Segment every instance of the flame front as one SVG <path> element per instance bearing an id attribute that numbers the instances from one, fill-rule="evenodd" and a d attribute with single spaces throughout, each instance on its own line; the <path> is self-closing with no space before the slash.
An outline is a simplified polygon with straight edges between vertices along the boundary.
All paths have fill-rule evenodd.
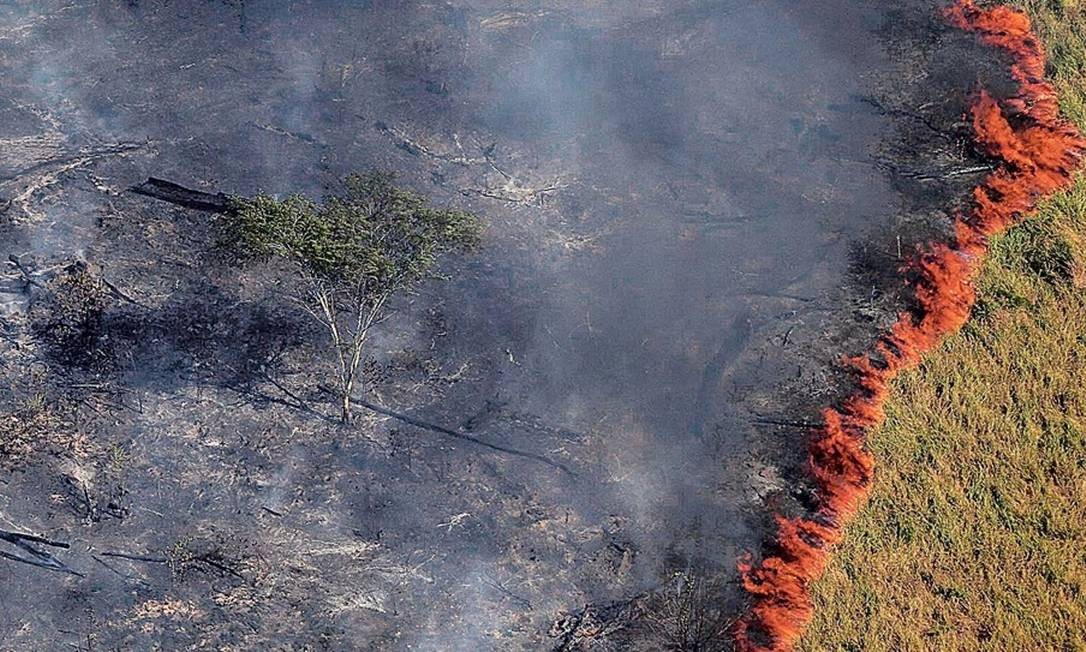
<path id="1" fill-rule="evenodd" d="M 987 249 L 988 239 L 1034 208 L 1040 197 L 1068 186 L 1086 148 L 1086 141 L 1074 127 L 1060 118 L 1056 90 L 1044 79 L 1045 53 L 1025 13 L 1002 6 L 981 9 L 971 0 L 960 0 L 945 13 L 954 26 L 977 33 L 982 42 L 1005 50 L 1012 59 L 1011 74 L 1018 87 L 1013 96 L 1000 102 L 982 89 L 970 108 L 976 143 L 1000 165 L 973 192 L 971 209 L 956 217 L 954 241 L 928 245 L 905 268 L 915 280 L 916 311 L 902 314 L 867 354 L 846 361 L 858 380 L 859 390 L 837 406 L 823 411 L 825 423 L 808 444 L 808 469 L 817 489 L 819 505 L 813 514 L 797 518 L 776 517 L 778 528 L 775 544 L 757 565 L 747 558 L 738 564 L 744 588 L 754 597 L 753 605 L 735 628 L 737 648 L 744 651 L 777 651 L 791 649 L 814 613 L 809 584 L 824 572 L 832 546 L 841 540 L 844 526 L 871 493 L 875 461 L 865 447 L 865 433 L 881 422 L 890 381 L 902 370 L 914 365 L 946 335 L 959 329 L 967 319 L 975 298 L 972 280 Z"/>

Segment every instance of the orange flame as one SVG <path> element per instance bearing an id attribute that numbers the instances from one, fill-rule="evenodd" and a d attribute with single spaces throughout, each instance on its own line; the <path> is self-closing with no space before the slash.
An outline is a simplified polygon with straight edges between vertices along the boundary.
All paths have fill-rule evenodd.
<path id="1" fill-rule="evenodd" d="M 983 43 L 1005 50 L 1011 57 L 1011 74 L 1018 87 L 1012 97 L 999 101 L 982 89 L 970 109 L 976 143 L 1001 165 L 973 190 L 971 210 L 956 217 L 953 242 L 929 244 L 905 269 L 915 278 L 916 311 L 902 314 L 867 354 L 846 361 L 858 380 L 859 390 L 836 407 L 824 410 L 825 425 L 808 442 L 808 468 L 820 499 L 815 513 L 796 518 L 776 517 L 778 529 L 775 545 L 757 565 L 747 556 L 738 564 L 744 588 L 753 596 L 753 605 L 734 629 L 738 650 L 771 652 L 791 649 L 814 613 L 809 584 L 823 573 L 832 547 L 842 539 L 843 527 L 870 495 L 875 461 L 864 445 L 866 432 L 881 422 L 890 381 L 901 371 L 915 364 L 946 335 L 959 329 L 966 322 L 975 298 L 972 279 L 987 248 L 987 239 L 1033 209 L 1041 196 L 1068 186 L 1086 148 L 1086 142 L 1075 128 L 1060 118 L 1056 92 L 1044 78 L 1046 56 L 1026 14 L 1003 6 L 981 9 L 971 0 L 960 0 L 945 12 L 952 25 L 977 33 Z"/>

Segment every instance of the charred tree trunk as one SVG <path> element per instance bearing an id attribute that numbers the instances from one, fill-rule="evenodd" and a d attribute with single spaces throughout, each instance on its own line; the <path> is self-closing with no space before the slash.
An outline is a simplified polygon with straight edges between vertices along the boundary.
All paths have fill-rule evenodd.
<path id="1" fill-rule="evenodd" d="M 223 193 L 207 193 L 190 189 L 169 181 L 152 177 L 144 182 L 131 188 L 131 192 L 195 210 L 217 213 L 227 213 L 233 210 L 232 203 L 229 197 Z"/>

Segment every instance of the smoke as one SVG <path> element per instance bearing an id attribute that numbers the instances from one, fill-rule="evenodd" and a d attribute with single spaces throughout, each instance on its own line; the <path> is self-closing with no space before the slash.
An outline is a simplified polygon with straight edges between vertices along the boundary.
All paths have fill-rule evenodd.
<path id="1" fill-rule="evenodd" d="M 530 467 L 506 467 L 469 449 L 457 455 L 411 432 L 393 459 L 335 454 L 329 473 L 374 478 L 319 508 L 360 526 L 395 556 L 454 546 L 430 583 L 418 579 L 399 607 L 400 627 L 419 629 L 419 646 L 456 616 L 461 650 L 479 648 L 490 624 L 529 618 L 525 631 L 575 602 L 623 597 L 658 583 L 662 569 L 703 559 L 729 560 L 751 535 L 743 520 L 750 429 L 741 415 L 754 386 L 773 386 L 795 369 L 758 356 L 770 338 L 811 316 L 796 310 L 835 290 L 848 248 L 843 237 L 882 219 L 895 197 L 869 155 L 889 124 L 861 104 L 842 100 L 866 89 L 859 73 L 881 65 L 871 26 L 842 28 L 873 12 L 834 2 L 834 8 L 798 9 L 792 3 L 650 2 L 593 8 L 592 3 L 525 3 L 525 12 L 501 11 L 502 3 L 476 1 L 452 3 L 250 3 L 244 21 L 221 3 L 144 3 L 142 10 L 80 2 L 36 26 L 32 78 L 19 89 L 63 118 L 63 131 L 104 138 L 150 139 L 154 147 L 130 162 L 102 162 L 93 171 L 118 190 L 150 174 L 224 192 L 319 192 L 325 180 L 370 164 L 399 169 L 408 183 L 482 213 L 491 225 L 488 246 L 464 276 L 440 290 L 451 331 L 435 355 L 464 366 L 471 378 L 441 397 L 388 395 L 389 404 L 451 426 L 484 401 L 510 405 L 477 433 L 490 440 L 575 459 L 587 481 L 567 486 Z M 127 290 L 150 296 L 182 272 L 126 273 L 125 259 L 173 251 L 174 217 L 122 194 L 115 223 L 140 228 L 133 251 L 117 245 L 93 224 L 104 198 L 67 180 L 49 214 L 78 214 L 92 227 L 71 236 Z M 267 484 L 228 497 L 288 513 L 295 487 L 314 484 L 309 443 L 291 452 Z M 126 382 L 164 392 L 182 387 L 169 368 L 185 347 L 159 334 Z M 207 296 L 208 279 L 194 275 L 164 315 L 193 328 L 232 322 L 204 316 L 234 291 Z M 507 577 L 532 577 L 523 589 L 533 608 L 509 610 L 477 576 L 502 565 Z M 234 487 L 179 484 L 175 495 L 139 497 L 166 514 L 192 491 L 221 500 Z M 155 467 L 179 465 L 194 477 L 201 458 L 161 436 Z M 435 344 L 410 332 L 410 315 L 399 316 L 375 351 Z M 145 417 L 148 432 L 174 432 L 182 419 L 165 412 Z M 194 519 L 235 527 L 238 517 L 204 509 Z M 451 515 L 472 511 L 473 526 L 434 530 Z M 144 210 L 167 229 L 152 240 L 141 230 Z M 547 517 L 525 527 L 519 498 Z M 199 235 L 177 218 L 179 238 Z M 525 195 L 558 179 L 553 192 Z M 59 254 L 43 236 L 40 252 Z M 444 475 L 417 474 L 432 465 Z M 19 64 L 19 50 L 2 53 Z"/>
<path id="2" fill-rule="evenodd" d="M 868 353 L 847 362 L 859 381 L 859 390 L 838 406 L 824 410 L 825 426 L 810 440 L 808 467 L 819 492 L 819 506 L 813 514 L 797 518 L 777 517 L 778 530 L 775 548 L 757 565 L 745 558 L 740 564 L 744 587 L 754 598 L 754 605 L 736 628 L 736 641 L 740 650 L 789 650 L 814 612 L 808 585 L 823 573 L 832 546 L 841 539 L 843 526 L 870 494 L 875 462 L 864 446 L 865 434 L 881 422 L 890 381 L 902 370 L 916 364 L 944 336 L 959 329 L 967 319 L 975 298 L 972 279 L 987 249 L 987 240 L 1033 208 L 1040 197 L 1067 186 L 1086 146 L 1086 141 L 1072 126 L 1060 118 L 1055 90 L 1044 80 L 1045 54 L 1024 13 L 1004 7 L 980 9 L 970 0 L 961 0 L 945 13 L 954 26 L 977 33 L 982 42 L 1005 50 L 1012 58 L 1011 72 L 1018 90 L 1002 102 L 981 89 L 972 105 L 971 114 L 976 142 L 1001 165 L 973 190 L 972 208 L 955 219 L 956 236 L 950 244 L 932 244 L 905 269 L 915 280 L 917 312 L 904 314 Z"/>

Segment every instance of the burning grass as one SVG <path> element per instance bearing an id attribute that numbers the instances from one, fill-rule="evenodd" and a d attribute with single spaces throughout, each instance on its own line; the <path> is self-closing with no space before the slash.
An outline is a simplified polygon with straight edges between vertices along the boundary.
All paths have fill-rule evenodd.
<path id="1" fill-rule="evenodd" d="M 1074 126 L 1061 120 L 1056 92 L 1045 79 L 1046 58 L 1025 14 L 1005 7 L 980 8 L 970 0 L 959 0 L 946 14 L 949 21 L 1006 54 L 1017 91 L 999 99 L 981 88 L 970 109 L 976 145 L 1000 165 L 975 188 L 970 205 L 957 216 L 953 241 L 928 245 L 906 268 L 915 288 L 916 310 L 903 315 L 869 352 L 850 361 L 859 388 L 839 405 L 824 410 L 825 425 L 809 443 L 809 467 L 820 501 L 814 513 L 795 518 L 778 517 L 777 541 L 758 564 L 742 562 L 743 586 L 755 597 L 750 612 L 737 626 L 737 644 L 743 650 L 786 650 L 792 647 L 816 611 L 810 588 L 831 562 L 830 552 L 844 539 L 845 527 L 873 492 L 874 455 L 867 436 L 887 426 L 885 420 L 890 385 L 965 323 L 977 298 L 975 284 L 991 239 L 1033 209 L 1039 199 L 1071 185 L 1071 176 L 1086 145 Z M 985 433 L 995 436 L 1015 425 L 1027 436 L 1033 417 L 1042 431 L 1054 428 L 1062 434 L 1061 445 L 1040 447 L 1061 455 L 1076 449 L 1080 423 L 1065 422 L 1076 406 L 1075 381 L 1083 372 L 1078 360 L 1065 355 L 1081 346 L 1080 330 L 1065 331 L 1071 341 L 1059 337 L 1072 319 L 1054 323 L 1037 322 L 1044 335 L 1018 340 L 1014 353 L 1032 355 L 1034 343 L 1049 342 L 1057 354 L 1058 373 L 1044 351 L 1036 351 L 1035 369 L 1028 362 L 991 364 L 996 377 L 982 378 L 980 362 L 958 361 L 950 369 L 969 380 L 957 402 L 946 403 L 950 389 L 935 381 L 933 396 L 906 396 L 899 413 L 912 418 L 927 411 L 942 420 L 956 407 L 968 405 L 956 430 L 941 433 L 942 421 L 910 423 L 905 429 L 916 437 L 959 434 L 969 441 L 963 450 L 938 450 L 913 458 L 921 470 L 947 465 L 950 470 L 961 467 L 960 455 L 988 450 L 979 444 L 1003 444 L 990 450 L 995 457 L 1017 463 L 1024 457 L 1007 455 L 1008 443 L 978 440 Z M 1010 489 L 991 483 L 993 463 L 978 464 L 978 476 L 960 487 L 963 500 L 950 510 L 950 517 L 970 502 L 995 505 L 1015 542 L 1015 506 L 1028 509 L 1047 498 L 1041 494 L 1015 502 Z M 1006 391 L 1002 404 L 998 388 L 1017 365 L 1025 368 L 1024 381 L 1034 378 L 1044 391 L 1058 392 L 1047 405 L 1052 414 L 1017 404 L 1019 393 Z M 952 486 L 937 493 L 921 495 L 916 510 L 904 509 L 895 493 L 887 499 L 894 523 L 925 517 L 928 508 L 953 495 Z M 1000 548 L 994 540 L 973 547 L 947 550 L 949 556 L 975 569 L 978 557 Z M 871 614 L 860 613 L 849 619 L 838 613 L 826 631 L 848 630 L 851 625 L 870 633 Z M 942 584 L 934 568 L 928 577 L 944 599 L 961 600 L 968 589 Z M 1073 247 L 1068 244 L 1058 249 L 1069 272 L 1063 275 L 1076 292 Z M 1050 539 L 1075 532 L 1051 528 L 1059 523 L 1043 518 L 1033 521 Z M 992 640 L 998 617 L 976 628 L 978 641 Z M 1052 460 L 1034 469 L 1055 475 L 1067 470 Z M 851 561 L 860 570 L 872 567 L 862 550 Z M 1002 566 L 998 556 L 993 561 L 991 580 L 998 583 Z M 1041 269 L 1052 269 L 1046 246 L 1031 249 L 1046 252 Z M 917 473 L 905 475 L 907 488 L 918 486 Z M 1063 577 L 1051 569 L 1040 575 L 1053 582 Z M 921 544 L 935 551 L 947 538 Z M 906 632 L 932 631 L 909 622 Z M 999 350 L 978 339 L 980 352 Z M 879 531 L 875 541 L 887 541 L 891 534 Z M 1081 584 L 1072 583 L 1071 595 L 1081 594 Z M 838 590 L 851 598 L 848 581 Z M 972 404 L 979 395 L 992 402 Z M 860 604 L 867 605 L 867 594 L 859 593 Z M 951 518 L 948 523 L 961 524 L 965 518 Z M 949 623 L 949 630 L 963 629 L 960 624 Z M 992 416 L 986 424 L 977 415 Z M 895 577 L 882 578 L 897 586 Z"/>
<path id="2" fill-rule="evenodd" d="M 1080 179 L 1072 188 L 1044 203 L 1033 219 L 991 241 L 989 258 L 978 273 L 975 317 L 963 332 L 948 339 L 916 369 L 902 373 L 885 405 L 886 421 L 868 434 L 867 445 L 879 465 L 869 504 L 845 530 L 844 539 L 812 591 L 815 619 L 798 647 L 805 650 L 881 650 L 1086 649 L 1086 454 L 1086 250 L 1086 182 Z M 1050 69 L 1063 113 L 1081 128 L 1086 128 L 1086 14 L 1076 4 L 1035 1 L 1024 3 L 1051 55 Z M 1010 107 L 1023 113 L 1053 112 L 1056 104 L 1044 101 Z M 1005 149 L 999 155 L 1011 162 L 1016 151 Z"/>

